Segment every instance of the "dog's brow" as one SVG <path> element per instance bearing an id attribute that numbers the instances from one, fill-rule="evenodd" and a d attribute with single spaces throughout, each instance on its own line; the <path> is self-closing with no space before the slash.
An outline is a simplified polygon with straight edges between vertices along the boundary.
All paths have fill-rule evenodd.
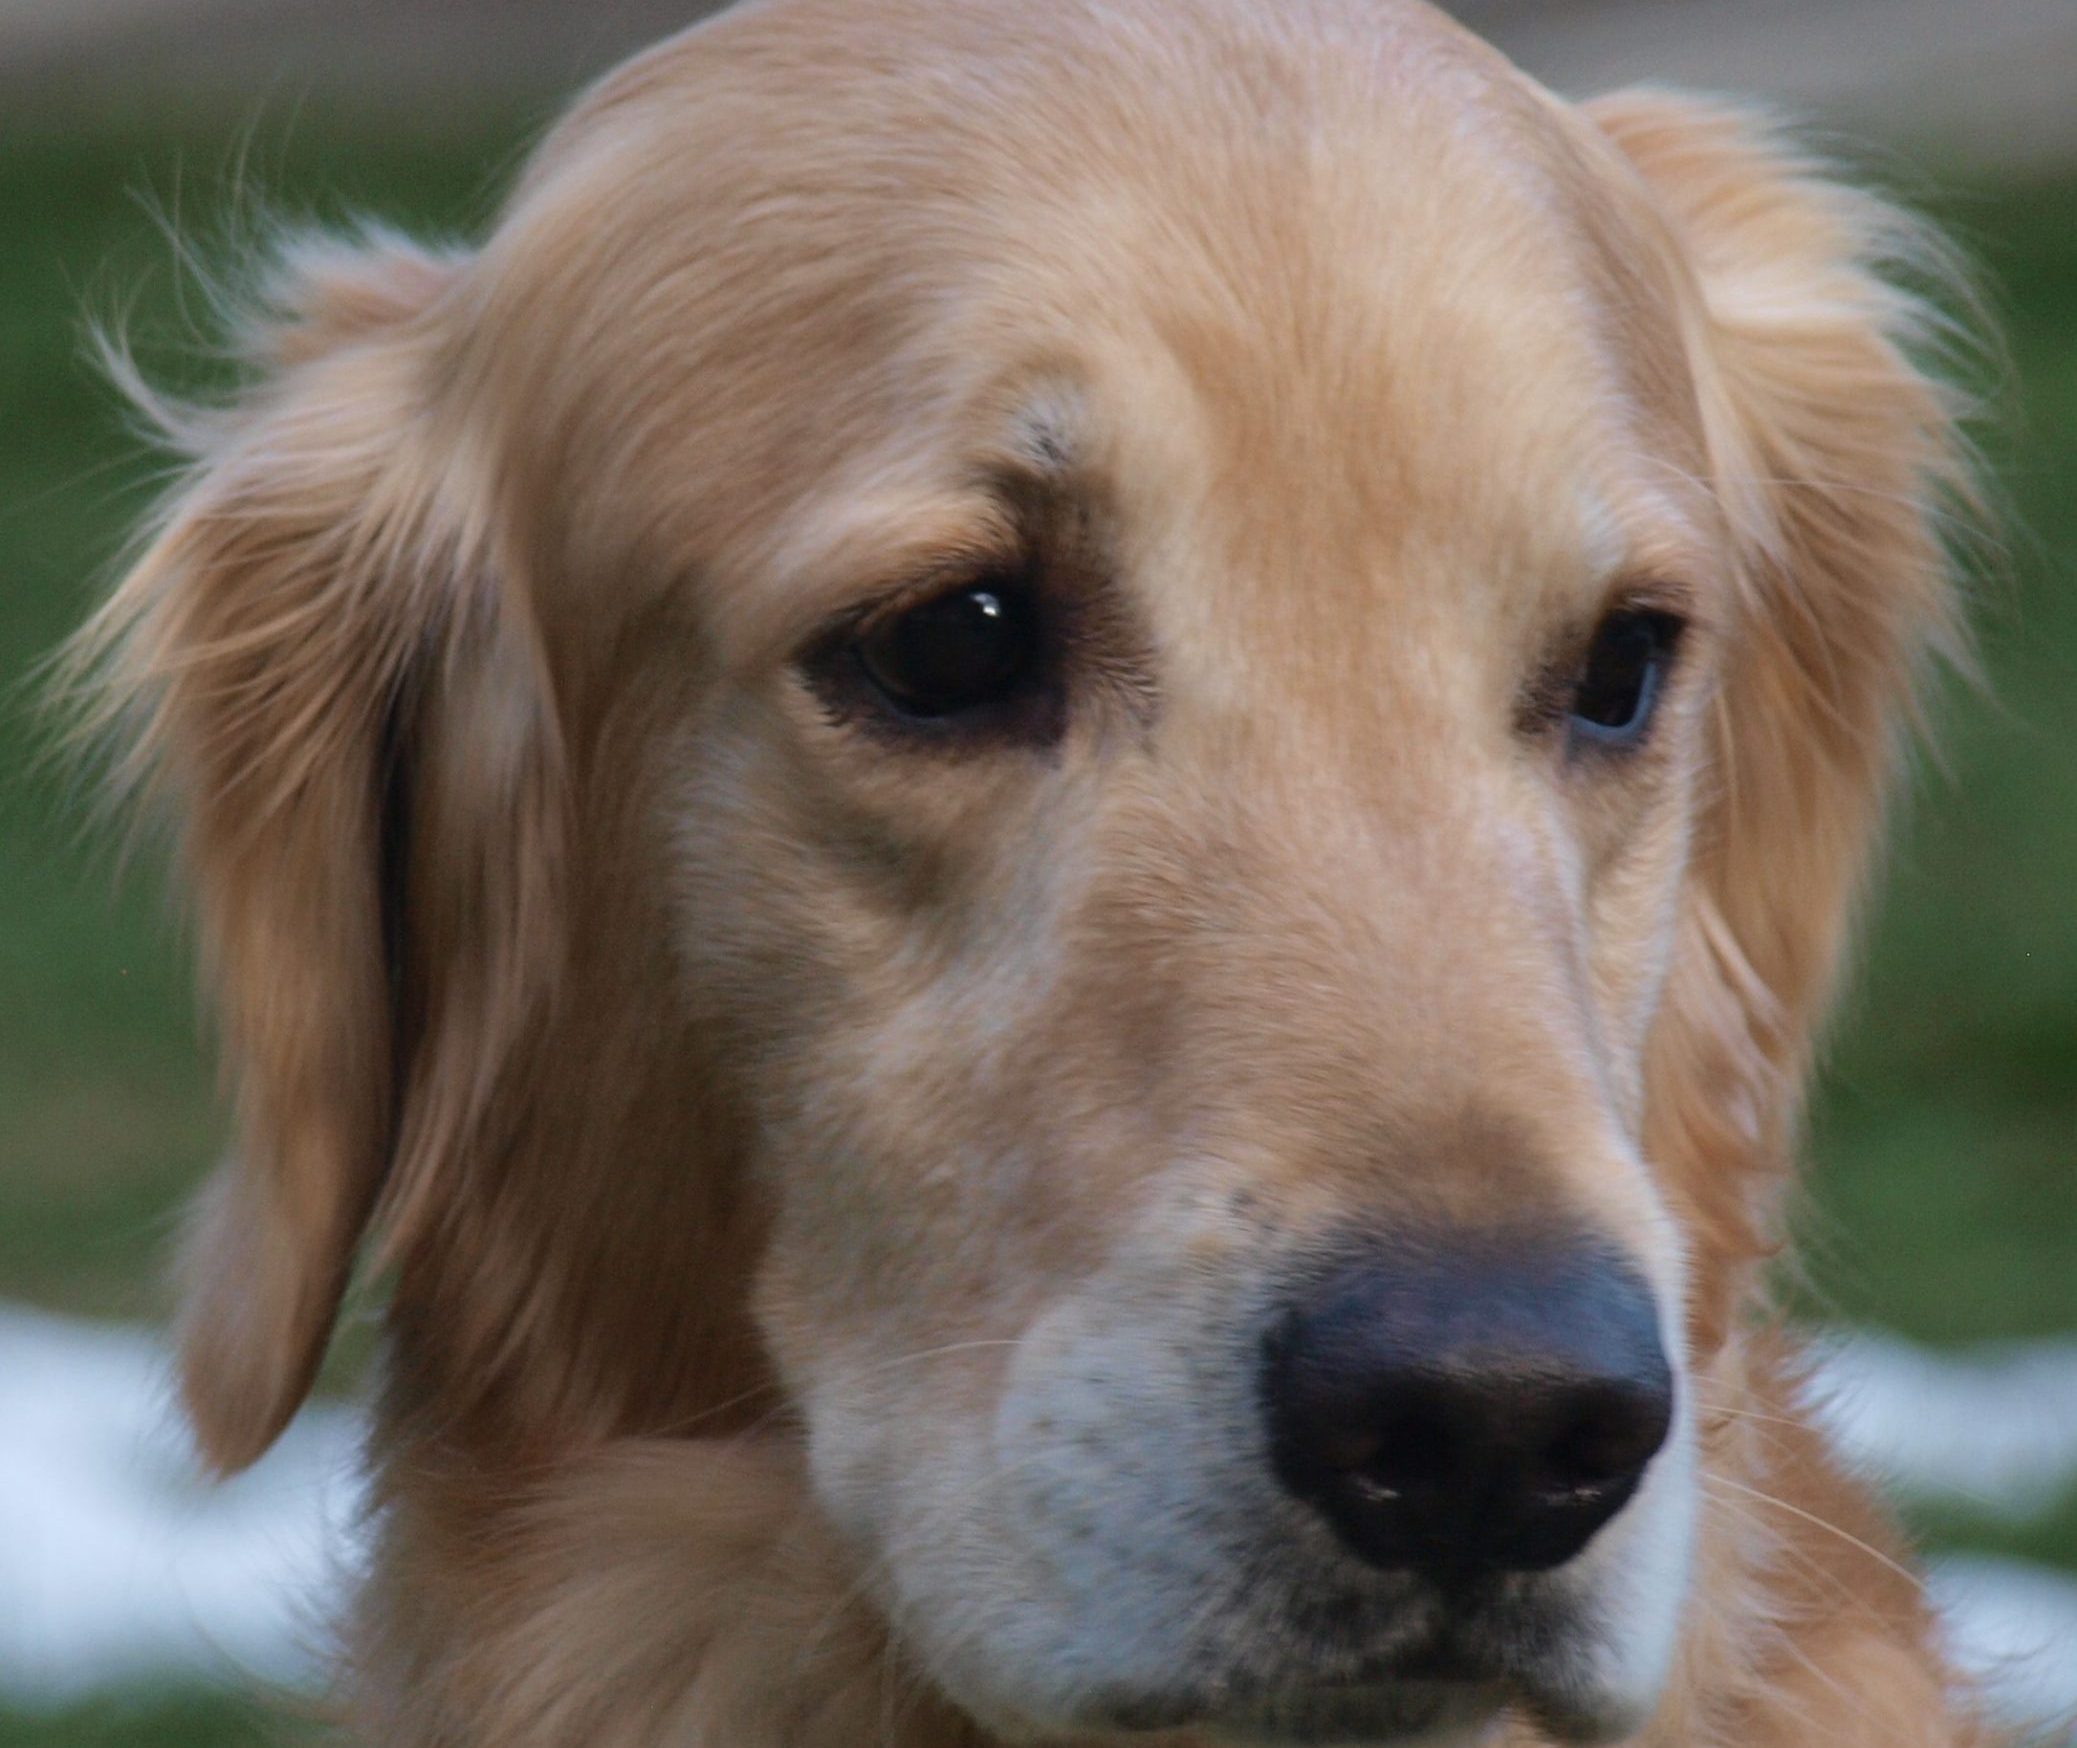
<path id="1" fill-rule="evenodd" d="M 1028 404 L 1011 426 L 1018 461 L 1053 480 L 1073 470 L 1080 450 L 1067 409 L 1058 400 L 1048 399 Z"/>
<path id="2" fill-rule="evenodd" d="M 859 492 L 835 491 L 822 511 L 800 517 L 783 547 L 769 558 L 774 574 L 794 578 L 801 592 L 838 611 L 844 603 L 901 593 L 923 580 L 1014 560 L 1023 549 L 1032 508 L 1067 487 L 1084 463 L 1070 396 L 1060 391 L 1024 396 L 1007 416 L 992 417 L 985 436 L 965 449 L 964 456 L 940 457 L 928 470 L 936 480 Z"/>
<path id="3" fill-rule="evenodd" d="M 1717 559 L 1704 525 L 1699 483 L 1682 478 L 1663 480 L 1622 469 L 1582 492 L 1577 501 L 1585 572 L 1599 584 L 1598 593 L 1640 592 L 1683 597 L 1701 596 L 1703 580 L 1711 575 Z M 1663 585 L 1641 589 L 1631 587 L 1641 582 Z"/>
<path id="4" fill-rule="evenodd" d="M 1677 614 L 1689 622 L 1706 624 L 1713 619 L 1720 591 L 1708 585 L 1718 562 L 1705 546 L 1684 531 L 1667 528 L 1643 534 L 1629 542 L 1623 562 L 1607 572 L 1600 593 L 1602 601 L 1659 608 Z"/>
<path id="5" fill-rule="evenodd" d="M 1002 486 L 992 483 L 958 490 L 893 489 L 859 495 L 839 494 L 836 502 L 798 518 L 784 547 L 766 556 L 765 587 L 732 596 L 731 640 L 747 663 L 785 658 L 810 624 L 825 631 L 856 619 L 865 609 L 944 584 L 957 576 L 1015 562 L 1023 548 L 1015 510 Z"/>

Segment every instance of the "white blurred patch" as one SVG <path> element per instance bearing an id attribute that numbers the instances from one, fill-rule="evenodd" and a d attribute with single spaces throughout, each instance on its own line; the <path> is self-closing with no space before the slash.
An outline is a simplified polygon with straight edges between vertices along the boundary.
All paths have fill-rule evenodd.
<path id="1" fill-rule="evenodd" d="M 337 1407 L 308 1408 L 273 1451 L 249 1473 L 217 1488 L 203 1483 L 168 1395 L 169 1361 L 162 1346 L 146 1334 L 0 1305 L 0 1698 L 11 1704 L 58 1704 L 109 1686 L 179 1674 L 194 1678 L 308 1683 L 322 1667 L 323 1627 L 356 1551 L 358 1416 Z"/>
<path id="2" fill-rule="evenodd" d="M 1947 1624 L 1947 1649 L 1957 1665 L 1977 1679 L 1991 1704 L 2004 1719 L 2017 1725 L 2077 1717 L 2077 1582 L 2066 1574 L 2017 1561 L 1957 1555 L 1936 1559 L 1929 1575 L 1929 1591 Z"/>
<path id="3" fill-rule="evenodd" d="M 325 1626 L 359 1559 L 359 1416 L 335 1405 L 306 1409 L 277 1448 L 250 1473 L 218 1488 L 201 1482 L 168 1397 L 168 1358 L 155 1336 L 0 1304 L 0 1705 L 57 1705 L 109 1686 L 180 1675 L 191 1679 L 307 1683 L 321 1670 Z M 1822 1416 L 1851 1456 L 1917 1496 L 1958 1501 L 2013 1522 L 2034 1519 L 2077 1490 L 2077 1338 L 1937 1356 L 1886 1335 L 1852 1334 L 1826 1343 L 1813 1395 Z M 2077 1712 L 2077 1577 L 2021 1563 L 1955 1555 L 1935 1563 L 1930 1582 L 1958 1661 L 1982 1676 L 1997 1707 L 2014 1720 Z"/>
<path id="4" fill-rule="evenodd" d="M 1954 1354 L 1933 1353 L 1887 1334 L 1864 1332 L 1830 1338 L 1824 1343 L 1810 1403 L 1851 1460 L 1885 1477 L 1904 1494 L 1971 1505 L 2009 1520 L 2025 1521 L 2044 1514 L 2077 1487 L 2077 1340 L 1988 1345 Z"/>

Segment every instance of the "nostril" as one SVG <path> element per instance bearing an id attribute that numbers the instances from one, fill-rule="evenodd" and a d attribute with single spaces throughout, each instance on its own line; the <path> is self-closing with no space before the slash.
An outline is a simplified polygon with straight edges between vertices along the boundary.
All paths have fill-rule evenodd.
<path id="1" fill-rule="evenodd" d="M 1663 1442 L 1670 1417 L 1664 1398 L 1646 1393 L 1604 1390 L 1583 1392 L 1544 1451 L 1539 1479 L 1546 1490 L 1560 1494 L 1596 1492 L 1632 1483 Z"/>
<path id="2" fill-rule="evenodd" d="M 1365 1441 L 1368 1448 L 1360 1462 L 1344 1465 L 1358 1486 L 1375 1495 L 1397 1498 L 1435 1493 L 1448 1486 L 1463 1467 L 1464 1456 L 1439 1405 L 1420 1401 L 1418 1394 L 1410 1393 L 1410 1398 L 1395 1404 Z"/>

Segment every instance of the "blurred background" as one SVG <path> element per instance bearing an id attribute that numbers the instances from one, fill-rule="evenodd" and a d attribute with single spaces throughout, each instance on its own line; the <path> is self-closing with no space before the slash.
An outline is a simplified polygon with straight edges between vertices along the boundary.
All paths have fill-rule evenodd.
<path id="1" fill-rule="evenodd" d="M 295 1732 L 327 1595 L 353 1561 L 352 1391 L 319 1402 L 262 1470 L 222 1493 L 198 1488 L 165 1408 L 157 1276 L 174 1211 L 222 1135 L 180 946 L 149 858 L 120 873 L 78 790 L 50 763 L 27 676 L 107 582 L 113 555 L 148 499 L 154 469 L 87 360 L 86 319 L 126 318 L 152 371 L 186 386 L 212 377 L 182 250 L 213 258 L 255 205 L 328 220 L 367 213 L 431 235 L 473 233 L 529 140 L 577 82 L 704 9 L 681 0 L 0 0 L 0 1586 L 0 1743 L 204 1748 Z M 1857 989 L 1841 1020 L 1814 1118 L 1800 1276 L 1782 1285 L 1796 1316 L 1824 1330 L 1826 1410 L 1936 1553 L 1933 1585 L 1957 1644 L 2014 1716 L 2077 1707 L 2077 350 L 2077 0 L 1461 0 L 1460 14 L 1568 94 L 1644 79 L 1761 95 L 1811 119 L 1817 138 L 1947 224 L 1979 266 L 2010 360 L 1984 369 L 1986 456 L 2010 515 L 1974 563 L 1986 688 L 1948 687 L 1937 713 L 1945 755 L 1920 771 Z"/>

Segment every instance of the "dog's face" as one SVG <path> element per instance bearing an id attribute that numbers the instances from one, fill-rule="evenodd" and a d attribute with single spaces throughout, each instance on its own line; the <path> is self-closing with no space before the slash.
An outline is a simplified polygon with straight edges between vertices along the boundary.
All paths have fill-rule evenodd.
<path id="1" fill-rule="evenodd" d="M 398 1084 L 335 1016 L 234 1015 L 279 1153 L 318 1152 L 297 1232 L 251 1240 L 253 1191 L 233 1186 L 208 1243 L 246 1247 L 261 1303 L 204 1303 L 193 1338 L 204 1428 L 235 1457 L 291 1405 L 390 1151 L 429 1304 L 465 1300 L 461 1258 L 520 1225 L 561 1350 L 605 1366 L 596 1280 L 622 1270 L 668 1301 L 734 1292 L 804 1435 L 814 1492 L 913 1655 L 950 1698 L 1005 1736 L 1198 1725 L 1269 1740 L 1454 1739 L 1516 1705 L 1570 1739 L 1617 1735 L 1650 1711 L 1677 1635 L 1695 1504 L 1696 1394 L 1760 1244 L 1810 1015 L 1827 979 L 1912 647 L 1938 614 L 1920 499 L 1939 452 L 1934 395 L 1891 351 L 1881 291 L 1846 263 L 1857 225 L 1714 119 L 1640 103 L 1594 120 L 1556 104 L 1426 12 L 1323 4 L 1155 9 L 765 8 L 666 46 L 608 82 L 553 139 L 482 254 L 338 286 L 300 389 L 382 409 L 280 485 L 353 463 L 390 481 L 312 520 L 408 499 L 298 576 L 378 561 L 465 580 L 392 589 L 383 649 L 441 640 L 406 685 L 358 653 L 316 689 L 368 747 L 299 852 L 321 862 L 345 819 L 377 874 L 258 932 L 213 898 L 230 981 L 249 986 L 317 910 L 390 969 L 355 986 L 410 1059 Z M 461 1191 L 455 1137 L 483 1133 L 515 1056 L 553 1086 L 555 1050 L 588 1028 L 617 1042 L 582 1057 L 609 1129 L 618 1086 L 694 1080 L 732 1138 L 674 1133 L 615 1154 L 582 1119 L 543 1118 L 587 1163 Z M 730 1276 L 711 1234 L 574 1207 L 682 1208 L 643 1180 L 663 1161 L 733 1179 Z M 279 874 L 246 829 L 204 825 L 197 861 L 248 911 Z M 242 661 L 264 608 L 133 609 L 149 642 L 190 634 Z M 260 759 L 231 672 L 185 778 Z M 345 1117 L 313 1062 L 371 1083 Z M 518 1385 L 545 1428 L 570 1392 Z M 1844 420 L 1820 387 L 1873 397 Z"/>
<path id="2" fill-rule="evenodd" d="M 708 673 L 659 802 L 678 821 L 673 942 L 695 1002 L 731 1033 L 773 1214 L 756 1293 L 762 1327 L 806 1426 L 816 1486 L 937 1681 L 998 1729 L 1197 1722 L 1319 1739 L 1482 1723 L 1504 1698 L 1526 1699 L 1586 1735 L 1634 1723 L 1656 1690 L 1677 1618 L 1693 1486 L 1681 1385 L 1684 1247 L 1642 1140 L 1644 1049 L 1677 925 L 1725 578 L 1693 391 L 1677 388 L 1671 288 L 1622 286 L 1580 222 L 1570 144 L 1525 95 L 1446 42 L 1430 64 L 1342 79 L 1305 51 L 1283 69 L 1307 88 L 1249 117 L 1243 67 L 1193 67 L 1224 146 L 1186 112 L 1133 139 L 1123 90 L 1077 115 L 1069 76 L 1021 80 L 1018 113 L 917 118 L 949 186 L 834 193 L 828 213 L 759 216 L 789 159 L 760 140 L 725 217 L 687 222 L 675 185 L 637 223 L 684 239 L 653 271 L 692 278 L 719 233 L 745 283 L 800 288 L 699 312 L 673 340 L 714 400 L 625 462 L 641 500 L 736 507 L 729 539 L 692 525 L 618 567 L 686 577 Z M 832 348 L 810 376 L 813 464 L 769 428 L 806 332 Z M 641 391 L 634 377 L 582 389 L 608 412 Z"/>

